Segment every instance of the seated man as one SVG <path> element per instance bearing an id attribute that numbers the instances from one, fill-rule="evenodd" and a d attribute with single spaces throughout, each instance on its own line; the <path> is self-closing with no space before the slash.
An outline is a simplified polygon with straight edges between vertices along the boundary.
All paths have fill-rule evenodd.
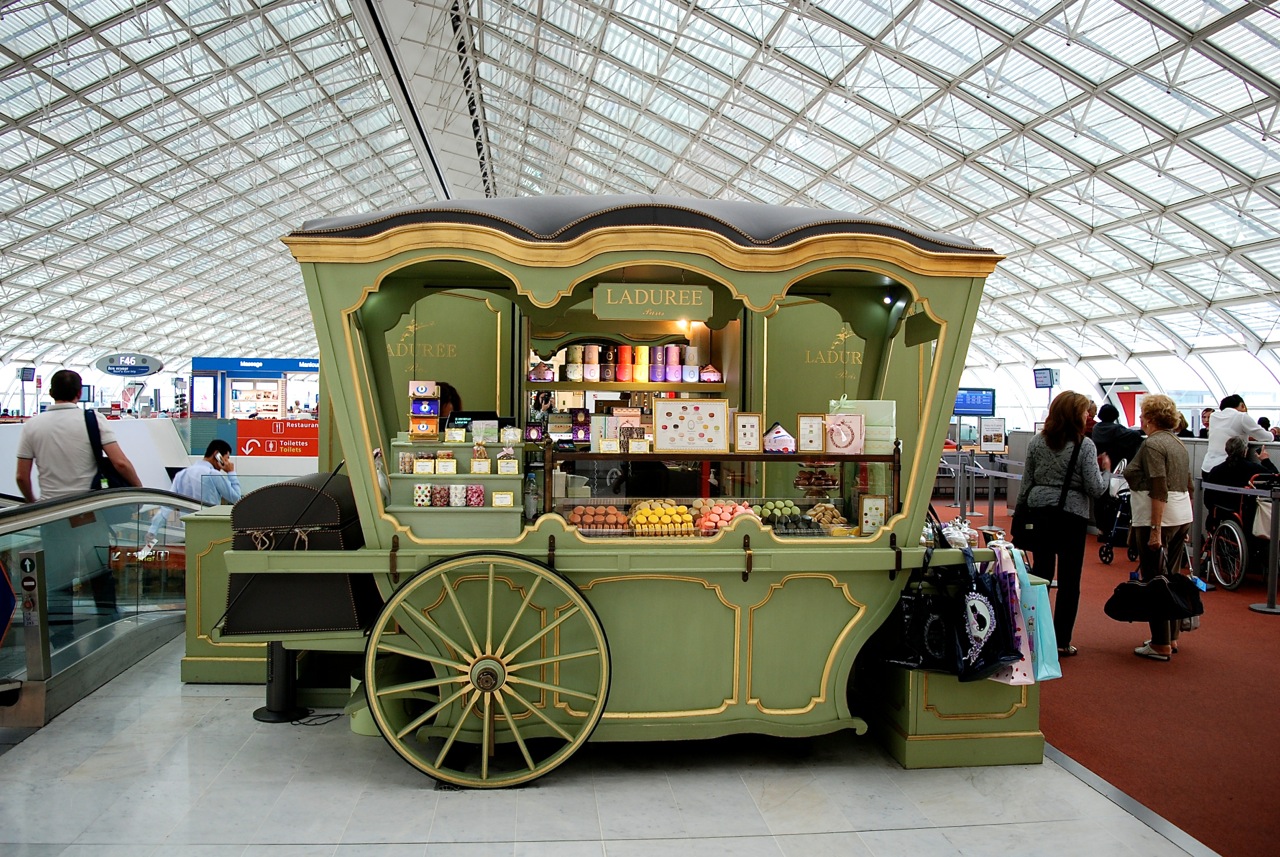
<path id="1" fill-rule="evenodd" d="M 173 478 L 171 488 L 173 492 L 198 501 L 205 506 L 217 505 L 222 502 L 234 503 L 241 498 L 241 487 L 235 472 L 235 464 L 231 457 L 232 448 L 225 440 L 215 439 L 207 447 L 203 459 L 178 472 Z M 160 531 L 171 513 L 169 509 L 162 508 L 154 515 L 148 531 L 147 547 L 139 553 L 139 559 L 145 559 L 158 539 Z"/>
<path id="2" fill-rule="evenodd" d="M 1277 473 L 1277 468 L 1269 457 L 1266 448 L 1262 447 L 1255 461 L 1250 455 L 1248 437 L 1234 436 L 1226 440 L 1226 460 L 1212 468 L 1204 478 L 1206 483 L 1231 487 L 1247 487 L 1253 476 L 1259 473 Z M 1252 521 L 1257 503 L 1253 497 L 1206 489 L 1205 502 L 1212 519 L 1217 511 L 1224 510 L 1234 513 L 1238 509 L 1241 514 L 1241 521 L 1246 533 L 1251 532 Z"/>

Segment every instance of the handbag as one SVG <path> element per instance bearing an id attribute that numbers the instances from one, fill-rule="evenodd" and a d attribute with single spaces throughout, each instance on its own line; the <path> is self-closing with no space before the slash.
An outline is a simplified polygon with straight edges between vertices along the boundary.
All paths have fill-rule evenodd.
<path id="1" fill-rule="evenodd" d="M 940 585 L 928 592 L 924 586 L 934 548 L 926 548 L 922 569 L 913 573 L 912 581 L 902 593 L 890 616 L 882 627 L 884 636 L 884 661 L 903 667 L 957 674 L 959 666 L 955 623 L 958 615 L 955 598 Z"/>
<path id="2" fill-rule="evenodd" d="M 1180 620 L 1201 615 L 1205 611 L 1199 591 L 1189 576 L 1178 574 L 1168 575 L 1162 574 L 1145 581 L 1127 580 L 1118 584 L 1104 606 L 1104 614 L 1118 621 L 1165 621 Z"/>
<path id="3" fill-rule="evenodd" d="M 90 486 L 90 490 L 97 490 L 103 488 L 118 488 L 131 487 L 130 483 L 120 474 L 103 451 L 99 427 L 96 413 L 91 410 L 85 410 L 85 422 L 94 457 L 98 464 L 98 472 Z"/>
<path id="4" fill-rule="evenodd" d="M 1040 535 L 1054 531 L 1063 513 L 1071 476 L 1074 474 L 1079 454 L 1081 443 L 1076 442 L 1067 468 L 1057 505 L 1048 507 L 1032 507 L 1024 500 L 1017 503 L 1011 522 L 1011 540 L 1015 546 L 1025 551 L 1035 552 L 1038 548 L 1042 550 L 1049 541 L 1041 541 Z"/>

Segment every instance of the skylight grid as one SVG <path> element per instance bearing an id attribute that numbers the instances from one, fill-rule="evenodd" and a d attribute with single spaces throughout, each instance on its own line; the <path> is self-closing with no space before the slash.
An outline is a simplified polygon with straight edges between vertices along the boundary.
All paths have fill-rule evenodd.
<path id="1" fill-rule="evenodd" d="M 816 73 L 819 79 L 833 82 L 842 72 L 865 48 L 864 43 L 819 21 L 799 16 L 791 16 L 775 38 L 772 46 L 782 53 Z"/>
<path id="2" fill-rule="evenodd" d="M 885 37 L 881 42 L 918 61 L 925 66 L 949 76 L 957 76 L 1000 47 L 998 41 L 980 30 L 971 22 L 962 20 L 951 12 L 930 3 L 920 4 L 920 12 L 907 18 Z"/>

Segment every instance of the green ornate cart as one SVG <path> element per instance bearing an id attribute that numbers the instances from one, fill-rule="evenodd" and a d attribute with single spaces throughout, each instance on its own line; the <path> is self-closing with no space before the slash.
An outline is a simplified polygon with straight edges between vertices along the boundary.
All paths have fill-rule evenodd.
<path id="1" fill-rule="evenodd" d="M 289 648 L 364 652 L 363 692 L 376 727 L 401 757 L 432 777 L 464 786 L 501 787 L 529 781 L 560 765 L 588 740 L 694 739 L 745 732 L 804 737 L 868 725 L 851 711 L 851 678 L 859 652 L 890 611 L 910 569 L 922 562 L 921 530 L 985 278 L 1001 257 L 968 241 L 826 211 L 638 196 L 491 200 L 434 204 L 400 211 L 312 221 L 283 239 L 302 266 L 332 412 L 329 442 L 340 447 L 353 488 L 365 545 L 357 550 L 231 550 L 225 564 L 236 575 L 342 575 L 372 578 L 383 604 L 375 619 L 358 630 L 313 630 L 239 638 L 283 641 Z M 683 403 L 715 400 L 796 431 L 798 414 L 825 414 L 832 399 L 891 403 L 895 424 L 870 430 L 863 453 L 780 456 L 757 452 L 560 452 L 522 443 L 515 449 L 516 472 L 471 474 L 471 445 L 416 439 L 409 431 L 409 383 L 423 378 L 453 383 L 470 409 L 526 416 L 529 392 L 544 386 L 566 392 L 675 392 Z M 639 495 L 613 495 L 598 477 L 591 497 L 555 497 L 555 469 L 566 459 L 585 474 L 661 461 L 692 480 L 680 506 L 707 494 L 754 502 L 812 494 L 796 472 L 821 461 L 829 500 L 853 519 L 846 525 L 796 533 L 744 513 L 705 535 L 644 535 L 623 523 L 601 534 L 570 523 L 574 504 L 637 505 Z M 720 381 L 528 381 L 529 354 L 537 361 L 584 340 L 632 345 L 696 343 Z M 483 485 L 484 506 L 449 508 L 415 505 L 416 485 Z M 601 311 L 600 291 L 657 287 L 671 300 L 630 313 Z M 400 453 L 454 451 L 457 473 L 398 473 Z M 887 521 L 860 529 L 858 500 L 883 499 Z M 535 511 L 521 501 L 528 486 L 546 498 Z"/>

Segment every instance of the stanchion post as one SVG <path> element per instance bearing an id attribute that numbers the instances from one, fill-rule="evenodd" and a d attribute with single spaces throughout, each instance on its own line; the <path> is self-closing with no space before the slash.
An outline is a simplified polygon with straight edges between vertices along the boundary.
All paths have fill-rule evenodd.
<path id="1" fill-rule="evenodd" d="M 995 505 L 996 481 L 995 477 L 996 459 L 995 453 L 988 453 L 988 522 L 994 522 L 995 512 Z"/>
<path id="2" fill-rule="evenodd" d="M 1272 507 L 1267 575 L 1267 603 L 1250 605 L 1250 609 L 1256 612 L 1275 614 L 1280 613 L 1280 609 L 1277 605 L 1278 566 L 1280 566 L 1280 517 L 1277 513 L 1280 508 L 1280 486 L 1271 486 L 1270 499 Z"/>
<path id="3" fill-rule="evenodd" d="M 1206 535 L 1206 525 L 1208 517 L 1208 506 L 1204 501 L 1203 478 L 1197 475 L 1194 479 L 1194 489 L 1196 500 L 1195 518 L 1196 522 L 1191 531 L 1191 551 L 1190 564 L 1192 573 L 1206 583 L 1206 591 L 1213 591 L 1217 587 L 1209 581 L 1210 573 L 1208 568 L 1204 567 L 1204 542 Z"/>

